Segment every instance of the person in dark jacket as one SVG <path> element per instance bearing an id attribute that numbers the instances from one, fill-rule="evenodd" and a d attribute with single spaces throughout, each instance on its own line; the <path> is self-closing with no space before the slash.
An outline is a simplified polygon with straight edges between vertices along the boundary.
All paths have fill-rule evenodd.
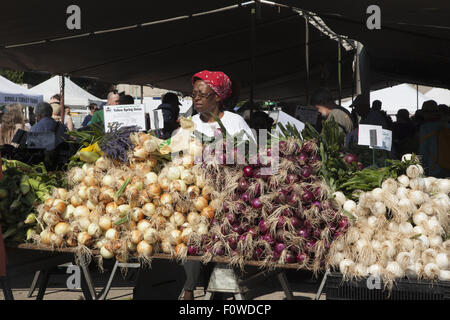
<path id="1" fill-rule="evenodd" d="M 156 110 L 162 110 L 164 121 L 164 128 L 158 131 L 158 136 L 162 139 L 169 139 L 174 131 L 179 128 L 179 124 L 178 120 L 180 109 L 179 107 L 181 104 L 178 99 L 177 95 L 171 92 L 167 92 L 162 98 L 162 105 L 158 106 Z"/>
<path id="2" fill-rule="evenodd" d="M 84 118 L 82 125 L 82 127 L 86 127 L 90 122 L 92 118 L 92 117 L 97 109 L 97 104 L 93 103 L 91 103 L 88 107 L 90 113 Z"/>
<path id="3" fill-rule="evenodd" d="M 33 133 L 49 133 L 53 132 L 55 135 L 55 146 L 56 146 L 63 142 L 64 138 L 63 139 L 64 135 L 67 130 L 66 126 L 56 121 L 52 118 L 52 114 L 53 110 L 50 104 L 43 102 L 41 102 L 36 106 L 35 111 L 37 123 L 32 126 L 30 131 Z"/>

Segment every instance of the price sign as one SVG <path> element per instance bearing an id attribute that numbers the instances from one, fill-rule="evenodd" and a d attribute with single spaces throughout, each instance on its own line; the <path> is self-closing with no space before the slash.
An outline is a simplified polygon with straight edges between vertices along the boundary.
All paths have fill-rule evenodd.
<path id="1" fill-rule="evenodd" d="M 358 134 L 358 144 L 361 145 L 369 146 L 374 147 L 382 147 L 382 133 L 383 129 L 382 126 L 366 125 L 359 125 Z"/>
<path id="2" fill-rule="evenodd" d="M 118 127 L 135 126 L 139 127 L 141 131 L 146 130 L 145 117 L 145 109 L 144 105 L 141 104 L 137 105 L 122 105 L 104 106 L 104 116 L 105 132 L 110 132 L 113 127 Z"/>

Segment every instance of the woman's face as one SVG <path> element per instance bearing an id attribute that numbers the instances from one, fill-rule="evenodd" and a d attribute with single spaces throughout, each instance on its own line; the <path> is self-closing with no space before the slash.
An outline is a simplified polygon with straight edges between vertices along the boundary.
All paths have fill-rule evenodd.
<path id="1" fill-rule="evenodd" d="M 205 113 L 212 112 L 216 109 L 220 102 L 220 98 L 215 93 L 203 80 L 196 80 L 194 83 L 192 95 L 194 107 L 199 114 Z"/>

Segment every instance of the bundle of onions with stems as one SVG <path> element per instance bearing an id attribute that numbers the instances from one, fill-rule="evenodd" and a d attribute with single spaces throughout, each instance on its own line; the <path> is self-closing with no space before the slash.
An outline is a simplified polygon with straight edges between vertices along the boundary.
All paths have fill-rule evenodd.
<path id="1" fill-rule="evenodd" d="M 101 157 L 94 165 L 86 165 L 82 168 L 74 168 L 69 173 L 69 181 L 72 188 L 68 191 L 55 190 L 54 195 L 38 208 L 39 213 L 38 220 L 45 227 L 37 242 L 58 247 L 76 247 L 81 259 L 88 261 L 92 249 L 98 249 L 102 258 L 115 258 L 121 261 L 127 261 L 130 254 L 135 256 L 139 254 L 132 237 L 134 230 L 144 229 L 140 226 L 150 224 L 141 207 L 153 200 L 146 192 L 144 178 L 140 170 L 133 170 L 126 166 L 118 168 L 114 166 L 106 166 Z"/>
<path id="2" fill-rule="evenodd" d="M 203 242 L 203 261 L 208 262 L 215 256 L 225 256 L 230 257 L 231 264 L 243 268 L 246 261 L 258 260 L 262 267 L 271 268 L 281 264 L 298 263 L 300 268 L 318 271 L 324 267 L 326 254 L 333 239 L 346 231 L 349 221 L 338 213 L 336 204 L 328 199 L 329 189 L 316 174 L 321 165 L 316 142 L 311 140 L 300 143 L 294 138 L 279 142 L 280 163 L 278 172 L 272 175 L 263 175 L 261 169 L 270 168 L 270 162 L 274 159 L 271 155 L 272 150 L 267 150 L 267 157 L 259 156 L 255 159 L 249 159 L 246 165 L 237 166 L 217 165 L 217 159 L 213 156 L 203 166 L 206 171 L 206 182 L 213 184 L 216 198 L 223 205 L 211 222 L 210 238 L 207 243 Z"/>
<path id="3" fill-rule="evenodd" d="M 76 247 L 81 260 L 89 262 L 92 249 L 100 250 L 99 260 L 113 258 L 126 262 L 130 256 L 137 257 L 146 262 L 150 262 L 153 252 L 163 252 L 184 260 L 188 253 L 193 254 L 196 250 L 187 246 L 191 234 L 194 230 L 197 235 L 206 236 L 210 219 L 215 215 L 210 201 L 212 190 L 206 187 L 202 173 L 194 167 L 194 152 L 198 151 L 198 143 L 184 155 L 165 165 L 159 174 L 155 172 L 162 162 L 154 158 L 158 140 L 144 133 L 136 133 L 130 137 L 137 145 L 131 153 L 127 164 L 122 164 L 107 157 L 101 157 L 93 164 L 86 164 L 81 168 L 73 168 L 68 172 L 69 190 L 60 190 L 54 193 L 52 198 L 39 207 L 38 221 L 42 224 L 44 230 L 36 240 L 40 243 L 57 247 Z M 198 243 L 194 235 L 192 242 Z"/>
<path id="4" fill-rule="evenodd" d="M 332 243 L 327 263 L 330 267 L 340 271 L 346 278 L 359 278 L 371 275 L 381 276 L 387 286 L 392 287 L 394 281 L 405 277 L 412 278 L 421 278 L 429 280 L 450 280 L 450 271 L 448 261 L 450 254 L 450 243 L 447 239 L 450 229 L 449 221 L 450 211 L 450 179 L 439 179 L 423 176 L 423 169 L 419 164 L 409 165 L 406 171 L 406 175 L 401 175 L 396 179 L 390 178 L 385 180 L 379 188 L 360 194 L 358 203 L 348 199 L 340 192 L 335 194 L 337 202 L 354 217 L 355 221 L 346 234 Z"/>
<path id="5" fill-rule="evenodd" d="M 194 164 L 194 156 L 200 150 L 196 141 L 192 141 L 193 146 L 181 155 L 175 158 L 163 168 L 158 177 L 158 181 L 162 187 L 168 188 L 165 199 L 161 198 L 161 205 L 157 210 L 168 221 L 161 228 L 161 233 L 162 249 L 164 253 L 172 254 L 179 260 L 184 261 L 188 255 L 202 255 L 202 243 L 209 232 L 209 227 L 210 221 L 214 218 L 216 210 L 219 206 L 216 201 L 212 201 L 213 195 L 215 191 L 205 183 L 205 173 L 201 166 Z"/>
<path id="6" fill-rule="evenodd" d="M 106 155 L 100 158 L 93 164 L 85 164 L 81 167 L 72 168 L 67 174 L 70 190 L 55 190 L 53 197 L 38 208 L 39 212 L 38 220 L 42 226 L 43 232 L 35 240 L 40 243 L 57 247 L 77 247 L 79 252 L 86 258 L 90 255 L 91 248 L 100 250 L 101 258 L 115 258 L 121 261 L 126 261 L 129 255 L 137 256 L 147 259 L 159 246 L 157 242 L 159 235 L 145 236 L 145 231 L 150 227 L 156 224 L 151 218 L 160 202 L 161 188 L 153 177 L 158 166 L 163 160 L 154 156 L 158 146 L 156 138 L 144 133 L 132 133 L 129 140 L 135 142 L 135 148 L 130 153 L 126 163 L 111 159 Z"/>

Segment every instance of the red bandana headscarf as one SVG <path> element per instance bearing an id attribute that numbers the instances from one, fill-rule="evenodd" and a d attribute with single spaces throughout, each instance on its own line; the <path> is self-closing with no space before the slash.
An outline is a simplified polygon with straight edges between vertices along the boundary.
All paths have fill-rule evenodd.
<path id="1" fill-rule="evenodd" d="M 193 85 L 196 79 L 201 79 L 221 98 L 222 102 L 230 96 L 232 92 L 232 85 L 231 81 L 227 75 L 222 72 L 218 72 L 205 70 L 195 74 L 192 78 Z"/>

